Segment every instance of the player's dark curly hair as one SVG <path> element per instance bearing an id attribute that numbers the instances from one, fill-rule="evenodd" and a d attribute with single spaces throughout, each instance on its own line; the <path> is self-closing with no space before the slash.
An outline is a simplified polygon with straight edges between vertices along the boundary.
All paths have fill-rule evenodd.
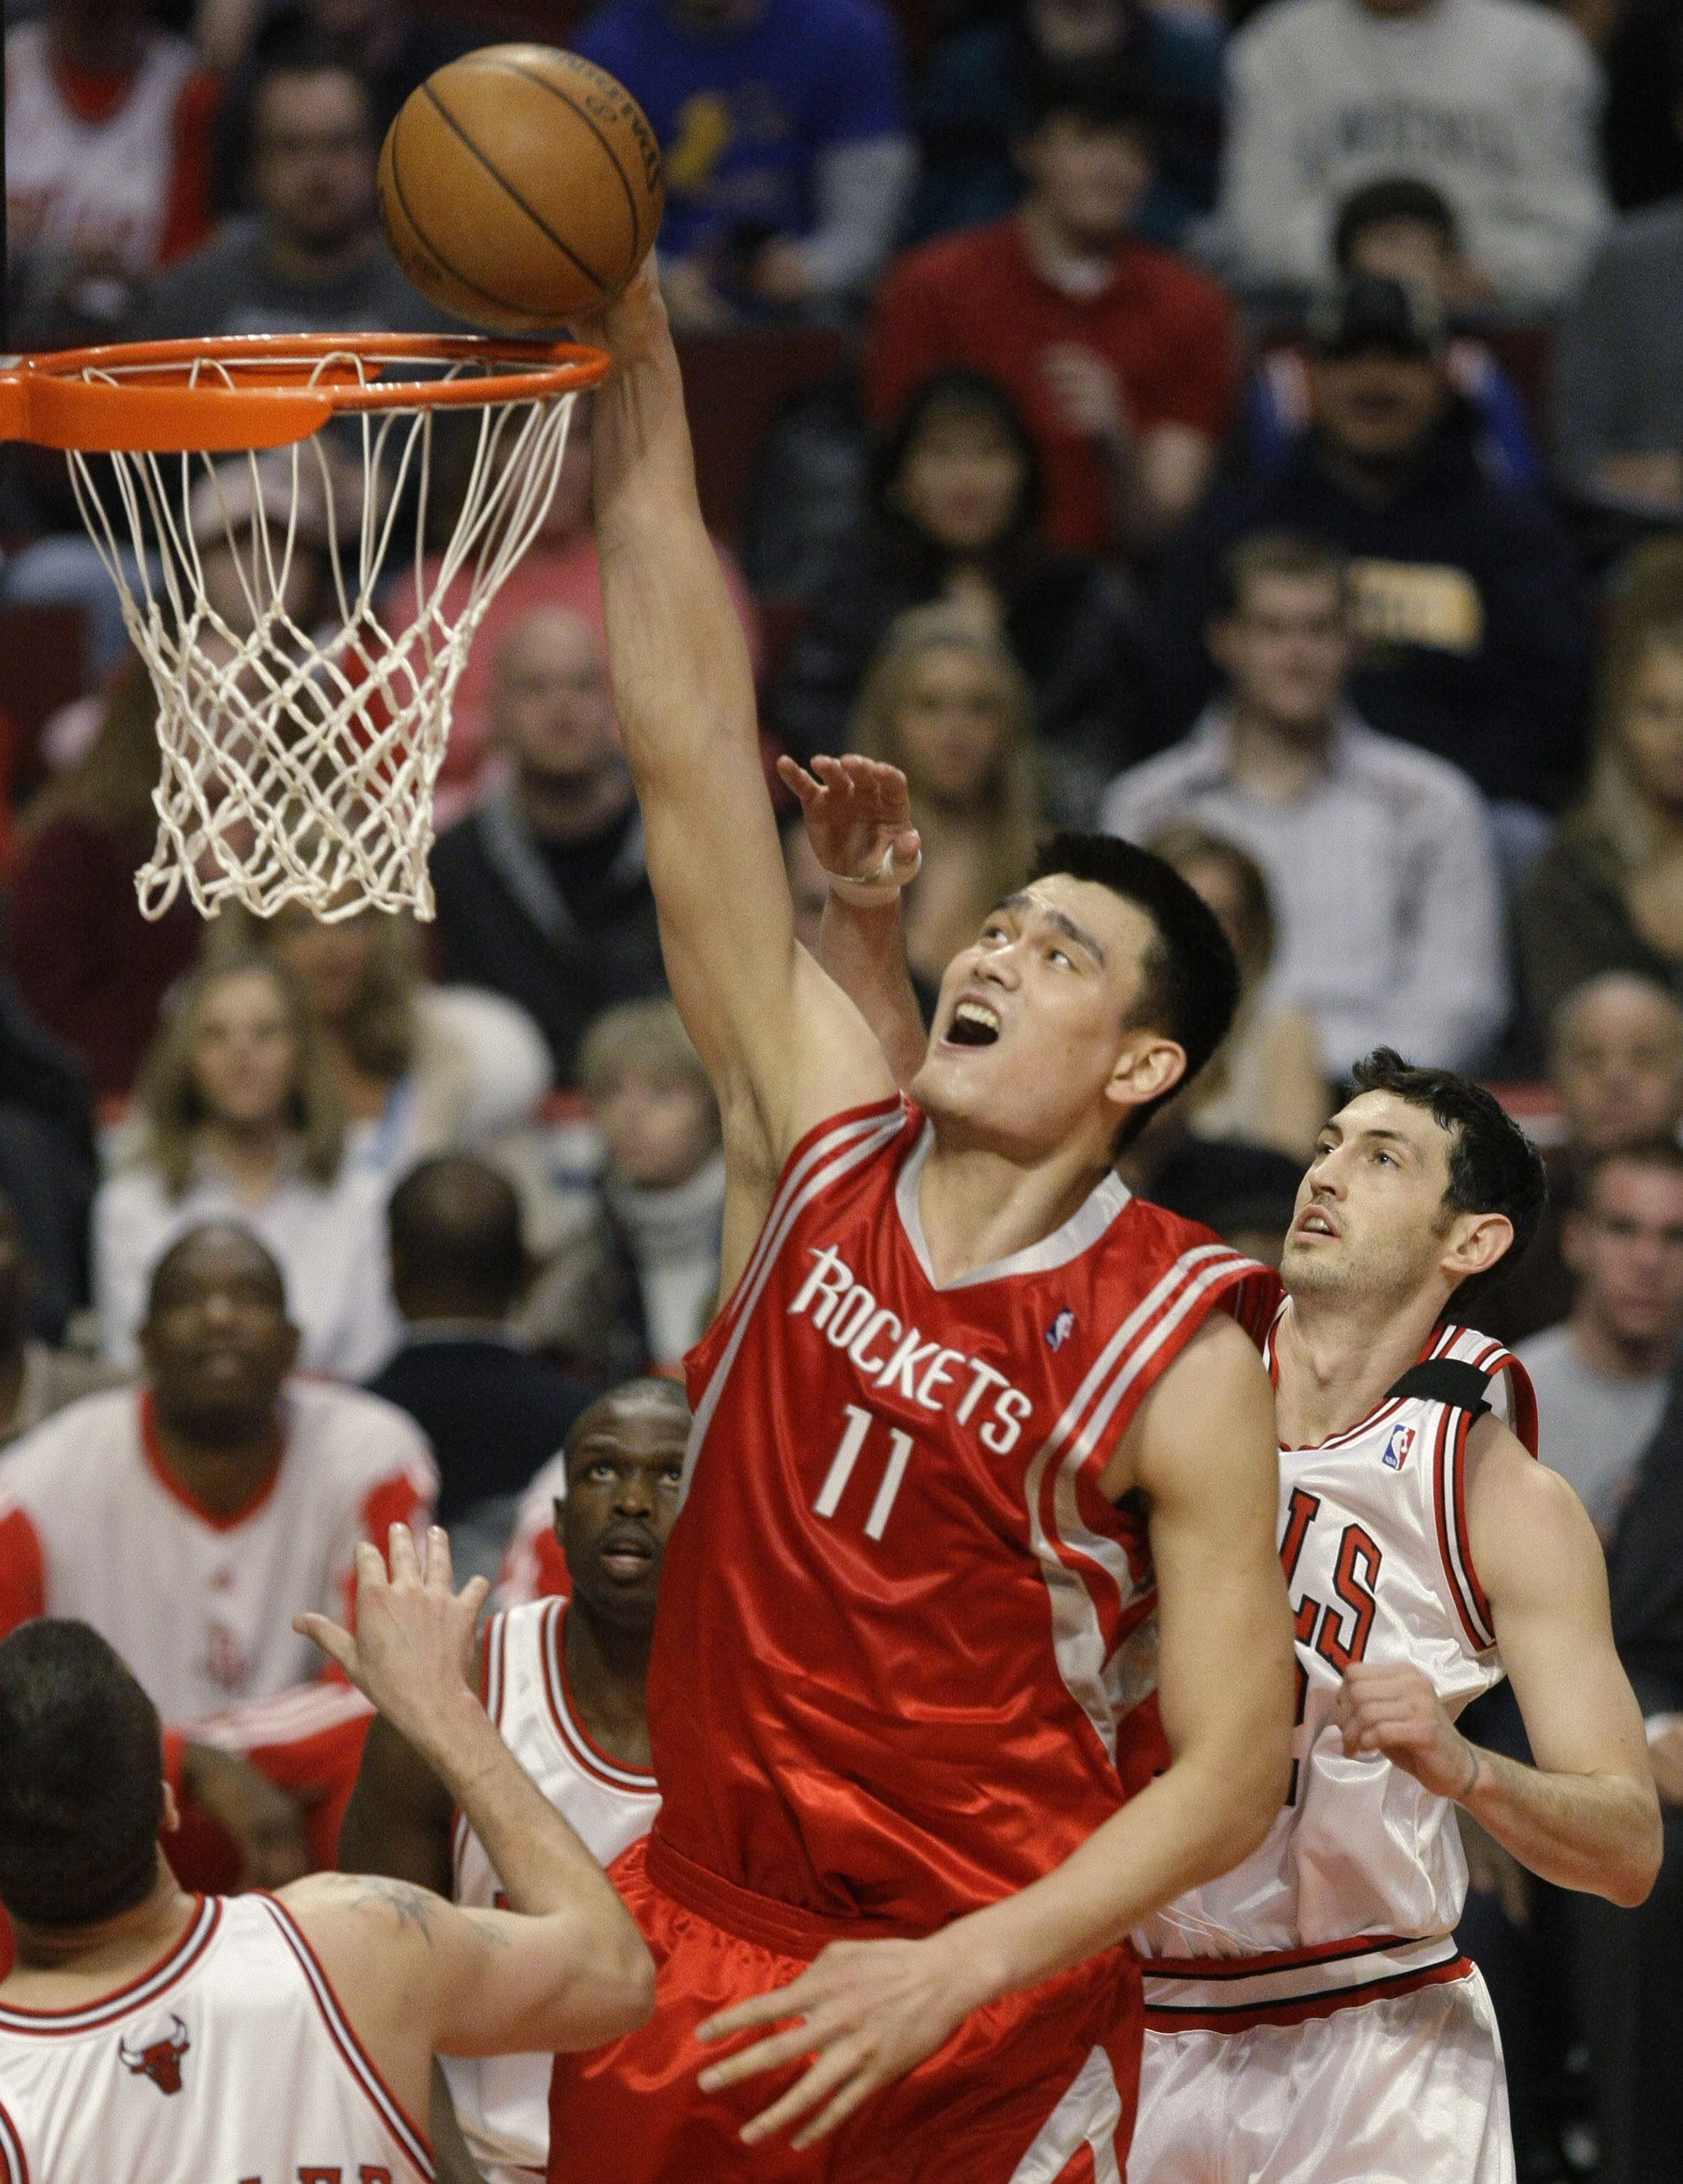
<path id="1" fill-rule="evenodd" d="M 1062 832 L 1038 846 L 1030 874 L 1031 881 L 1061 873 L 1104 886 L 1145 913 L 1156 934 L 1142 959 L 1143 990 L 1127 1028 L 1148 1027 L 1177 1041 L 1187 1055 L 1185 1074 L 1170 1091 L 1132 1111 L 1118 1129 L 1112 1151 L 1121 1152 L 1158 1110 L 1196 1075 L 1226 1037 L 1238 1005 L 1241 976 L 1231 947 L 1216 916 L 1192 887 L 1162 858 L 1129 842 L 1106 834 Z"/>
<path id="2" fill-rule="evenodd" d="M 1385 1092 L 1429 1112 L 1452 1139 L 1445 1205 L 1452 1212 L 1503 1213 L 1513 1225 L 1513 1239 L 1507 1256 L 1522 1254 L 1535 1234 L 1548 1197 L 1546 1172 L 1538 1149 L 1489 1091 L 1448 1069 L 1409 1066 L 1394 1049 L 1379 1047 L 1357 1063 L 1351 1074 L 1356 1093 Z M 1489 1269 L 1461 1285 L 1457 1303 L 1496 1270 Z"/>
<path id="3" fill-rule="evenodd" d="M 114 1917 L 144 1899 L 154 1883 L 162 1806 L 163 1759 L 159 1716 L 150 1700 L 112 1647 L 89 1624 L 70 1619 L 40 1618 L 22 1624 L 0 1642 L 0 1903 L 14 1917 L 38 1927 L 81 1927 Z"/>

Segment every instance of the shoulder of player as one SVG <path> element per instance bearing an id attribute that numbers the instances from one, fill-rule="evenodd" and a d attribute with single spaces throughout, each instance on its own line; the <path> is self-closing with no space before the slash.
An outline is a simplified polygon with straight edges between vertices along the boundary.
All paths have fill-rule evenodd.
<path id="1" fill-rule="evenodd" d="M 1563 1477 L 1532 1457 L 1512 1431 L 1492 1415 L 1476 1419 L 1468 1435 L 1465 1488 L 1468 1542 L 1483 1589 L 1496 1610 L 1512 1599 L 1562 1596 L 1586 1563 L 1600 1564 L 1601 1551 L 1592 1524 L 1577 1494 Z"/>
<path id="2" fill-rule="evenodd" d="M 1195 1450 L 1201 1480 L 1229 1453 L 1228 1438 L 1208 1431 L 1210 1423 L 1253 1412 L 1268 1422 L 1267 1447 L 1273 1462 L 1273 1389 L 1257 1345 L 1225 1312 L 1209 1313 L 1141 1400 L 1123 1440 L 1138 1484 L 1149 1491 L 1160 1491 L 1172 1473 Z"/>
<path id="3" fill-rule="evenodd" d="M 415 1883 L 381 1875 L 323 1872 L 308 1875 L 276 1892 L 276 1897 L 315 1947 L 353 1958 L 358 1950 L 375 1951 L 382 1968 L 432 1947 L 439 1922 L 451 1915 L 452 1908 L 432 1891 Z M 337 1966 L 329 1965 L 330 1974 L 337 1977 Z"/>
<path id="4" fill-rule="evenodd" d="M 297 1376 L 287 1384 L 288 1446 L 309 1449 L 312 1468 L 331 1464 L 351 1481 L 373 1480 L 417 1465 L 430 1477 L 433 1466 L 429 1443 L 413 1418 L 393 1404 L 366 1390 L 335 1383 Z"/>

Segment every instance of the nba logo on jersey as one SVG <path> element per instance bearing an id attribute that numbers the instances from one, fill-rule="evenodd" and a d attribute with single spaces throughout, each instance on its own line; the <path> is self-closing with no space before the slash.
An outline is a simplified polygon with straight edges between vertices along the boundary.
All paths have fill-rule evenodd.
<path id="1" fill-rule="evenodd" d="M 1074 1334 L 1076 1323 L 1073 1311 L 1066 1306 L 1058 1312 L 1045 1334 L 1046 1342 L 1052 1350 L 1056 1351 Z"/>
<path id="2" fill-rule="evenodd" d="M 166 2031 L 155 2038 L 132 2044 L 125 2036 L 119 2039 L 120 2060 L 131 2074 L 149 2078 L 165 2096 L 182 2091 L 181 2060 L 191 2045 L 185 2024 L 172 2012 Z"/>
<path id="3" fill-rule="evenodd" d="M 1382 1454 L 1381 1461 L 1385 1467 L 1398 1472 L 1403 1468 L 1411 1451 L 1416 1437 L 1416 1429 L 1413 1425 L 1399 1424 L 1393 1429 Z"/>

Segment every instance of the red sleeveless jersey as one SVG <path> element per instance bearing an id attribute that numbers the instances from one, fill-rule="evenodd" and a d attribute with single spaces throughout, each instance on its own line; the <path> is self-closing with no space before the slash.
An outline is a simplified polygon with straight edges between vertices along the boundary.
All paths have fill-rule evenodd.
<path id="1" fill-rule="evenodd" d="M 918 1212 L 917 1186 L 932 1134 L 917 1109 L 900 1099 L 833 1117 L 791 1153 L 757 1245 L 731 1299 L 687 1362 L 694 1409 L 686 1501 L 666 1552 L 649 1687 L 650 1741 L 664 1801 L 648 1853 L 650 1877 L 738 1930 L 756 1900 L 844 1931 L 923 1931 L 1028 1884 L 1060 1862 L 1166 1763 L 1155 1703 L 1155 1586 L 1143 1514 L 1108 1503 L 1097 1480 L 1136 1406 L 1214 1306 L 1230 1311 L 1260 1342 L 1279 1298 L 1278 1278 L 1108 1177 L 1063 1227 L 1034 1246 L 942 1286 L 933 1279 Z"/>

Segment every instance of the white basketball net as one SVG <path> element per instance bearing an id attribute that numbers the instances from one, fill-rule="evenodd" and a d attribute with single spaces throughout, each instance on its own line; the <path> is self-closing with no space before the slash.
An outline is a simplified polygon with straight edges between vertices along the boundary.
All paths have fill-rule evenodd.
<path id="1" fill-rule="evenodd" d="M 142 914 L 161 917 L 182 888 L 207 917 L 231 898 L 265 917 L 294 902 L 331 921 L 372 907 L 432 917 L 432 792 L 448 738 L 453 694 L 471 639 L 493 594 L 540 531 L 560 475 L 575 393 L 510 401 L 498 396 L 496 373 L 478 360 L 454 362 L 439 376 L 482 378 L 485 402 L 460 413 L 476 438 L 462 510 L 437 565 L 426 567 L 428 504 L 435 485 L 435 410 L 429 404 L 343 417 L 294 446 L 235 455 L 70 453 L 74 488 L 91 537 L 121 596 L 125 621 L 158 690 L 163 774 L 153 799 L 160 822 L 153 856 L 136 878 Z M 300 561 L 326 564 L 326 622 L 304 628 L 287 610 Z M 382 358 L 349 353 L 308 360 L 315 372 L 350 364 L 365 382 L 376 378 Z M 207 593 L 205 557 L 219 548 L 232 556 L 237 587 L 220 554 L 222 611 Z M 194 369 L 210 385 L 228 376 L 208 359 Z M 388 555 L 398 536 L 415 542 L 410 553 Z"/>

